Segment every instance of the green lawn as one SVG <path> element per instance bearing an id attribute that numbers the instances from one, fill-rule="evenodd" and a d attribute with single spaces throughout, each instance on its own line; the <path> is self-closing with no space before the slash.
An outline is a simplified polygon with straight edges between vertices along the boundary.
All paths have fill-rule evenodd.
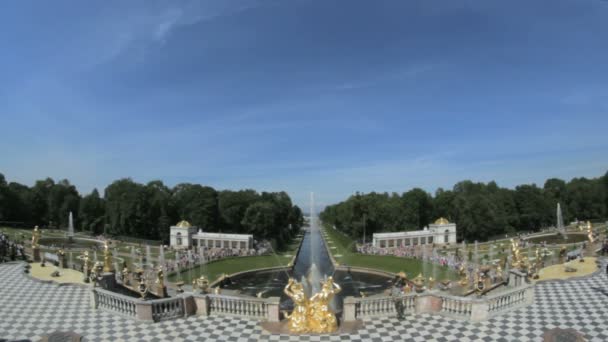
<path id="1" fill-rule="evenodd" d="M 410 279 L 423 272 L 424 267 L 426 270 L 426 276 L 432 276 L 434 272 L 438 279 L 457 279 L 457 273 L 445 267 L 434 265 L 430 263 L 424 263 L 416 259 L 391 256 L 385 256 L 367 255 L 359 254 L 353 251 L 354 241 L 347 236 L 338 231 L 331 228 L 324 227 L 323 230 L 327 241 L 330 247 L 337 247 L 334 249 L 330 248 L 337 262 L 343 265 L 376 269 L 395 273 L 403 271 L 407 274 Z"/>
<path id="2" fill-rule="evenodd" d="M 204 274 L 209 279 L 213 281 L 224 273 L 229 275 L 234 273 L 261 268 L 284 266 L 287 267 L 292 257 L 273 255 L 266 255 L 264 256 L 240 257 L 228 258 L 205 265 L 201 266 L 197 266 L 193 269 L 184 271 L 179 274 L 173 274 L 168 277 L 169 282 L 183 281 L 187 284 L 191 283 L 193 279 L 197 278 Z"/>
<path id="3" fill-rule="evenodd" d="M 303 236 L 301 234 L 291 242 L 285 249 L 269 255 L 245 257 L 237 257 L 224 259 L 201 266 L 197 266 L 190 270 L 184 270 L 179 275 L 175 274 L 171 274 L 168 278 L 169 282 L 183 281 L 187 284 L 191 283 L 193 279 L 197 278 L 204 275 L 212 281 L 220 277 L 223 273 L 228 274 L 261 268 L 276 267 L 282 266 L 287 267 L 297 251 Z"/>

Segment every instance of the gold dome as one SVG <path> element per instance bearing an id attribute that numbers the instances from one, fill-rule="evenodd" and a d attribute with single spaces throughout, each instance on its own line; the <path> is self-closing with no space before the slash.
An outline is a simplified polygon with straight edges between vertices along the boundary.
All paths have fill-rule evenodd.
<path id="1" fill-rule="evenodd" d="M 192 225 L 188 222 L 189 221 L 183 220 L 179 222 L 178 222 L 176 226 L 176 227 L 183 228 L 190 228 L 191 226 Z"/>
<path id="2" fill-rule="evenodd" d="M 435 221 L 436 226 L 437 225 L 446 225 L 450 223 L 448 220 L 443 217 L 440 218 Z"/>

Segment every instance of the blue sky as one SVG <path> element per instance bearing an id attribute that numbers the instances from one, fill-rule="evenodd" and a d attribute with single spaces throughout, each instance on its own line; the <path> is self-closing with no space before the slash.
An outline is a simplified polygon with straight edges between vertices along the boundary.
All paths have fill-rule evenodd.
<path id="1" fill-rule="evenodd" d="M 287 190 L 297 204 L 306 205 L 309 191 L 315 191 L 319 205 L 338 202 L 356 191 L 405 191 L 417 185 L 431 192 L 464 179 L 496 182 L 503 186 L 544 181 L 548 177 L 601 176 L 608 168 L 608 4 L 605 0 L 498 1 L 434 1 L 314 1 L 310 0 L 256 1 L 221 0 L 217 1 L 10 1 L 0 3 L 0 171 L 10 180 L 28 184 L 47 176 L 70 179 L 84 193 L 104 187 L 116 178 L 129 177 L 142 183 L 159 178 L 169 185 L 193 181 L 222 189 Z"/>

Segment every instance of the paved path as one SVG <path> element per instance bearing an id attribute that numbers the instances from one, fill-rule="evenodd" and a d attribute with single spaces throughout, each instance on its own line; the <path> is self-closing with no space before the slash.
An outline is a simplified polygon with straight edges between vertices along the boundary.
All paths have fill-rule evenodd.
<path id="1" fill-rule="evenodd" d="M 55 331 L 72 331 L 85 336 L 86 341 L 186 341 L 227 341 L 238 342 L 271 341 L 390 341 L 394 340 L 425 341 L 541 341 L 544 331 L 555 327 L 576 329 L 591 341 L 608 341 L 608 279 L 604 272 L 589 278 L 564 282 L 551 282 L 537 285 L 535 304 L 481 323 L 466 323 L 428 314 L 407 317 L 403 322 L 393 318 L 364 322 L 364 328 L 354 335 L 304 336 L 270 335 L 263 332 L 255 320 L 219 316 L 206 318 L 194 317 L 158 323 L 143 323 L 89 308 L 89 289 L 73 286 L 61 286 L 33 281 L 24 274 L 22 264 L 0 264 L 0 340 L 38 340 L 40 336 Z M 601 266 L 604 271 L 606 259 Z"/>

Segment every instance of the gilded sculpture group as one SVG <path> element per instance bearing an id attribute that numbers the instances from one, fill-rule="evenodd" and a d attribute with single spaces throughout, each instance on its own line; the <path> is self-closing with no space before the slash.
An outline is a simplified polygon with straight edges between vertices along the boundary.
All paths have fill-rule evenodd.
<path id="1" fill-rule="evenodd" d="M 322 282 L 322 286 L 320 291 L 308 299 L 305 293 L 303 285 L 293 279 L 289 279 L 288 283 L 283 292 L 290 297 L 294 303 L 294 308 L 291 315 L 286 314 L 288 321 L 288 327 L 291 333 L 324 333 L 335 332 L 337 329 L 337 320 L 335 314 L 329 307 L 330 302 L 335 295 L 341 291 L 340 286 L 334 282 L 332 277 L 328 277 L 326 281 Z"/>

